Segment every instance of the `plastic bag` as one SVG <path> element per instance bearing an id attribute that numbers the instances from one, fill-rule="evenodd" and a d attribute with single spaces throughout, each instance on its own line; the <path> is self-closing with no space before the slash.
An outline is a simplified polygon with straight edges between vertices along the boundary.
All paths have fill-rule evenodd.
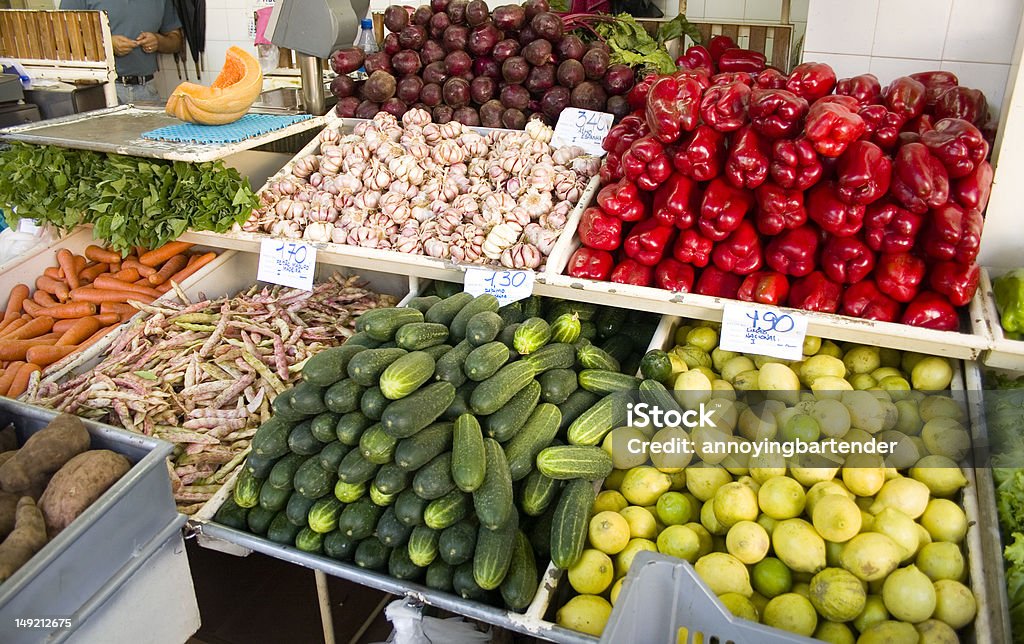
<path id="1" fill-rule="evenodd" d="M 422 606 L 409 599 L 399 599 L 389 604 L 384 611 L 386 616 L 393 626 L 393 631 L 386 642 L 396 644 L 483 644 L 491 641 L 491 631 L 479 632 L 474 625 L 458 617 L 443 619 L 422 615 Z"/>
<path id="2" fill-rule="evenodd" d="M 49 226 L 37 227 L 31 220 L 21 219 L 16 228 L 8 228 L 0 232 L 0 264 L 4 264 L 20 256 L 38 249 L 53 242 L 57 237 Z"/>

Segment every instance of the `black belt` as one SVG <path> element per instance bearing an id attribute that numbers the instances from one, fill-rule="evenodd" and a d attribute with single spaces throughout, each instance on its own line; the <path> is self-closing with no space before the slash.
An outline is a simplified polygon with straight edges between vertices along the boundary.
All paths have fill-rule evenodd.
<path id="1" fill-rule="evenodd" d="M 143 76 L 117 76 L 117 82 L 126 85 L 142 85 L 154 79 L 154 74 Z"/>

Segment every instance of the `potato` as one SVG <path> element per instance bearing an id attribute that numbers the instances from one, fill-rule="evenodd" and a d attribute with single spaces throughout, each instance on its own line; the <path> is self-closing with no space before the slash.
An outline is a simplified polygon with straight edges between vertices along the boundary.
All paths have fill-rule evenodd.
<path id="1" fill-rule="evenodd" d="M 4 452 L 18 449 L 16 432 L 13 425 L 9 425 L 0 431 L 0 452 Z"/>
<path id="2" fill-rule="evenodd" d="M 15 528 L 16 510 L 19 498 L 17 495 L 0 491 L 0 539 L 6 538 Z"/>
<path id="3" fill-rule="evenodd" d="M 14 457 L 18 450 L 14 449 L 9 451 L 0 452 L 0 467 L 10 459 Z"/>
<path id="4" fill-rule="evenodd" d="M 45 520 L 49 536 L 53 538 L 83 512 L 131 468 L 131 464 L 124 456 L 108 450 L 90 450 L 77 455 L 65 464 L 53 477 L 39 501 L 39 505 Z"/>
<path id="5" fill-rule="evenodd" d="M 74 415 L 63 414 L 53 420 L 47 427 L 33 435 L 17 452 L 15 456 L 0 466 L 0 489 L 17 494 L 42 491 L 49 477 L 63 466 L 73 457 L 88 449 L 90 444 L 90 436 L 81 420 Z"/>
<path id="6" fill-rule="evenodd" d="M 16 526 L 14 530 L 0 545 L 0 582 L 9 578 L 37 552 L 47 543 L 47 539 L 44 520 L 40 511 L 31 497 L 24 496 L 18 501 L 16 512 Z"/>

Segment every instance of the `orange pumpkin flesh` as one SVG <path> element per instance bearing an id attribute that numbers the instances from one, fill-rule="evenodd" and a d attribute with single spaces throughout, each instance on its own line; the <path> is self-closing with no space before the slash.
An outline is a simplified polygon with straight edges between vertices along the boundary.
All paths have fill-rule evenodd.
<path id="1" fill-rule="evenodd" d="M 172 93 L 166 105 L 166 113 L 187 122 L 206 125 L 222 125 L 236 121 L 245 115 L 262 90 L 262 72 L 258 61 L 243 49 L 233 46 L 228 50 L 222 71 L 209 87 L 187 82 L 181 83 Z"/>

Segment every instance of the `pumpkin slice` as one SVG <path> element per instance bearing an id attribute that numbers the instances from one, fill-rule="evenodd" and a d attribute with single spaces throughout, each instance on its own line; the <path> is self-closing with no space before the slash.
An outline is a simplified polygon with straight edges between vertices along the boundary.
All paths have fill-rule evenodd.
<path id="1" fill-rule="evenodd" d="M 228 49 L 223 69 L 210 87 L 184 81 L 173 91 L 166 105 L 166 113 L 187 122 L 206 125 L 222 125 L 236 121 L 245 115 L 262 90 L 263 75 L 258 60 L 240 47 L 233 46 Z"/>

